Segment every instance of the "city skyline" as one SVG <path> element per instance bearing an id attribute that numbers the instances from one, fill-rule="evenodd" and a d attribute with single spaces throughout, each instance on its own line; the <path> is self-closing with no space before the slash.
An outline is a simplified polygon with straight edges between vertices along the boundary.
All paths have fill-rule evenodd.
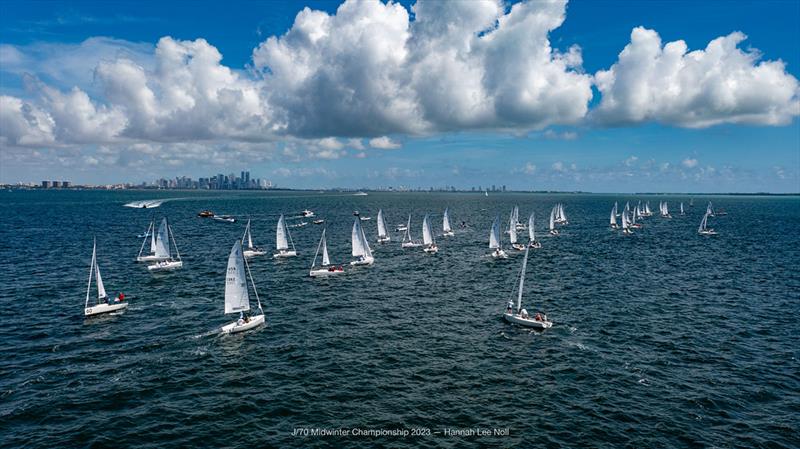
<path id="1" fill-rule="evenodd" d="M 187 12 L 175 4 L 153 9 L 125 3 L 101 4 L 90 2 L 8 3 L 0 25 L 0 184 L 64 179 L 77 184 L 138 183 L 145 180 L 237 172 L 242 166 L 282 187 L 303 189 L 456 186 L 504 184 L 511 190 L 619 192 L 800 192 L 800 22 L 799 2 L 546 2 L 389 2 L 349 0 L 294 3 L 249 3 L 232 11 L 218 4 Z"/>

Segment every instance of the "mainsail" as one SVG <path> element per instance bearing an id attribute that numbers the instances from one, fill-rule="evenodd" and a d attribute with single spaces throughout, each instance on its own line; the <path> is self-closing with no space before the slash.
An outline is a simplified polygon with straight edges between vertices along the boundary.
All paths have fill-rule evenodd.
<path id="1" fill-rule="evenodd" d="M 529 250 L 530 249 L 526 248 L 525 255 L 521 271 L 519 284 L 518 288 L 517 305 L 517 313 L 519 313 L 521 309 L 521 301 L 523 292 L 524 280 L 525 276 Z"/>
<path id="2" fill-rule="evenodd" d="M 529 238 L 531 242 L 535 241 L 535 214 L 533 213 L 532 212 L 529 218 L 528 227 Z"/>
<path id="3" fill-rule="evenodd" d="M 431 245 L 434 243 L 433 236 L 428 214 L 426 214 L 423 221 L 423 241 L 424 245 Z"/>
<path id="4" fill-rule="evenodd" d="M 516 207 L 511 213 L 509 224 L 509 240 L 511 244 L 517 243 L 517 236 L 516 227 L 517 221 L 516 214 L 518 213 L 518 209 Z"/>
<path id="5" fill-rule="evenodd" d="M 496 249 L 500 248 L 500 220 L 499 216 L 496 216 L 491 229 L 490 236 L 489 247 L 492 249 Z"/>
<path id="6" fill-rule="evenodd" d="M 278 250 L 288 250 L 289 246 L 287 237 L 288 231 L 285 222 L 284 215 L 282 214 L 279 219 L 277 226 L 276 235 L 276 245 Z"/>
<path id="7" fill-rule="evenodd" d="M 443 230 L 445 233 L 450 232 L 452 231 L 449 216 L 449 210 L 447 207 L 444 212 L 443 219 Z"/>
<path id="8" fill-rule="evenodd" d="M 378 236 L 379 238 L 383 238 L 387 237 L 386 225 L 384 219 L 383 213 L 381 208 L 378 213 L 377 220 L 378 232 Z"/>
<path id="9" fill-rule="evenodd" d="M 231 250 L 228 261 L 225 285 L 225 314 L 246 311 L 250 309 L 248 289 L 247 288 L 245 268 L 241 241 L 237 240 Z"/>
<path id="10" fill-rule="evenodd" d="M 156 237 L 156 242 L 155 255 L 160 258 L 171 258 L 170 249 L 167 220 L 163 218 L 158 230 Z"/>

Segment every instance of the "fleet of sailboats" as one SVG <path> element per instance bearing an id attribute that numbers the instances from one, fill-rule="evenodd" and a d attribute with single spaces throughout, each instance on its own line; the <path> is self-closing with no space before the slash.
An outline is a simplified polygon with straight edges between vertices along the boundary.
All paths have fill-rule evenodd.
<path id="1" fill-rule="evenodd" d="M 124 295 L 121 293 L 112 300 L 108 297 L 104 285 L 97 260 L 96 239 L 93 242 L 93 247 L 89 273 L 84 312 L 84 316 L 90 316 L 113 312 L 127 308 L 128 303 L 124 301 Z M 94 277 L 97 291 L 97 295 L 96 300 L 93 305 L 90 305 L 91 287 L 93 277 Z"/>
<path id="2" fill-rule="evenodd" d="M 159 271 L 167 271 L 182 268 L 183 264 L 174 236 L 166 218 L 163 218 L 158 230 L 154 237 L 155 239 L 155 249 L 152 260 L 155 262 L 147 266 L 148 270 L 152 272 Z M 176 256 L 175 258 L 172 257 L 171 248 L 174 245 Z"/>
<path id="3" fill-rule="evenodd" d="M 342 266 L 336 266 L 331 264 L 327 248 L 326 233 L 326 229 L 323 230 L 310 270 L 309 275 L 312 277 L 325 277 L 334 275 L 343 274 L 344 270 Z M 320 251 L 322 254 L 321 265 L 317 266 L 316 264 Z"/>
<path id="4" fill-rule="evenodd" d="M 253 279 L 243 253 L 241 240 L 237 240 L 234 244 L 229 255 L 225 279 L 224 311 L 225 315 L 236 313 L 240 315 L 238 320 L 221 327 L 221 332 L 227 334 L 243 332 L 264 324 L 265 320 L 264 314 Z M 248 277 L 251 282 L 259 313 L 253 316 L 249 315 L 250 307 L 250 299 L 247 282 Z"/>
<path id="5" fill-rule="evenodd" d="M 278 221 L 276 229 L 276 249 L 279 251 L 272 256 L 275 258 L 281 258 L 298 256 L 288 228 L 286 225 L 284 215 L 281 214 Z"/>
<path id="6" fill-rule="evenodd" d="M 518 283 L 512 291 L 512 298 L 516 290 L 516 303 L 515 305 L 513 299 L 509 299 L 505 312 L 503 316 L 506 321 L 526 327 L 543 330 L 552 327 L 552 322 L 548 320 L 545 314 L 541 312 L 537 312 L 532 316 L 529 315 L 526 309 L 522 308 L 523 289 L 529 252 L 526 248 Z"/>

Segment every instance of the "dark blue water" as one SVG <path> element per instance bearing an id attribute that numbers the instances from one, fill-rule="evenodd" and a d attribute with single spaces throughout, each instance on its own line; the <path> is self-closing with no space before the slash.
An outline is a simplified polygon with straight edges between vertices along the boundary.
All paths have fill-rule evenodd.
<path id="1" fill-rule="evenodd" d="M 628 238 L 607 229 L 608 214 L 615 200 L 669 200 L 674 213 L 683 197 L 574 195 L 371 194 L 365 197 L 308 193 L 42 192 L 0 192 L 3 211 L 0 242 L 0 444 L 4 447 L 408 447 L 520 446 L 569 447 L 798 447 L 800 443 L 800 297 L 800 200 L 796 197 L 713 197 L 730 215 L 709 220 L 720 235 L 712 239 L 695 234 L 707 199 L 698 196 L 685 217 L 646 219 L 644 228 Z M 470 224 L 453 238 L 441 239 L 438 256 L 399 248 L 399 233 L 389 245 L 372 244 L 377 263 L 328 281 L 306 276 L 322 227 L 313 225 L 291 230 L 301 257 L 278 262 L 266 257 L 250 262 L 269 322 L 266 328 L 240 335 L 220 337 L 209 332 L 232 320 L 222 315 L 225 265 L 232 244 L 243 232 L 244 220 L 231 225 L 195 216 L 202 208 L 251 220 L 256 244 L 273 247 L 277 215 L 309 208 L 328 221 L 328 242 L 333 261 L 348 262 L 353 209 L 373 217 L 383 207 L 390 229 L 414 212 L 414 232 L 419 238 L 421 215 L 431 212 L 438 227 L 443 209 L 449 206 L 453 222 Z M 486 259 L 488 230 L 496 213 L 505 219 L 516 203 L 523 218 L 536 211 L 544 248 L 531 253 L 524 299 L 529 309 L 545 309 L 555 325 L 543 334 L 505 324 L 500 316 L 521 264 L 521 253 L 504 262 Z M 185 264 L 183 271 L 154 276 L 134 260 L 150 219 L 169 217 Z M 82 316 L 93 234 L 97 236 L 100 265 L 108 292 L 125 291 L 131 306 L 123 315 L 87 320 Z M 294 428 L 356 429 L 430 429 L 431 435 L 321 437 L 292 435 Z M 544 235 L 545 218 L 556 201 L 564 202 L 570 223 L 558 238 Z M 455 436 L 437 432 L 464 428 L 508 429 L 509 436 Z M 123 208 L 123 202 L 160 197 L 178 198 L 150 211 Z M 376 235 L 374 219 L 363 223 L 372 242 Z"/>

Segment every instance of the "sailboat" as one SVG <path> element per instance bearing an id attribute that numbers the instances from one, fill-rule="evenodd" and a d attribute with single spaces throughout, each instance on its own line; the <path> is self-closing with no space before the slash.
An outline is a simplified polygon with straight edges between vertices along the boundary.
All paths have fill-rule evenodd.
<path id="1" fill-rule="evenodd" d="M 438 253 L 438 247 L 435 242 L 428 214 L 426 214 L 423 220 L 423 237 L 424 251 L 427 253 Z"/>
<path id="2" fill-rule="evenodd" d="M 517 230 L 525 230 L 526 226 L 522 223 L 519 220 L 519 210 L 518 206 L 515 205 L 513 210 L 514 216 L 514 223 L 516 227 Z"/>
<path id="3" fill-rule="evenodd" d="M 689 207 L 693 207 L 694 205 L 693 198 L 690 198 Z"/>
<path id="4" fill-rule="evenodd" d="M 630 222 L 628 224 L 629 228 L 634 229 L 638 229 L 643 228 L 641 224 L 636 222 L 637 218 L 641 218 L 639 214 L 638 209 L 634 209 L 630 214 L 631 218 Z"/>
<path id="5" fill-rule="evenodd" d="M 684 205 L 682 201 L 680 204 L 680 214 L 681 216 L 685 215 L 684 209 Z"/>
<path id="6" fill-rule="evenodd" d="M 494 258 L 500 258 L 505 259 L 509 257 L 506 252 L 502 250 L 501 246 L 500 233 L 500 220 L 499 216 L 496 216 L 491 229 L 490 233 L 489 244 L 489 248 L 494 251 L 490 255 Z"/>
<path id="7" fill-rule="evenodd" d="M 221 327 L 221 333 L 227 334 L 243 332 L 265 323 L 265 317 L 249 267 L 243 255 L 242 242 L 238 239 L 234 244 L 229 255 L 225 280 L 225 305 L 224 314 L 239 313 L 241 317 L 236 321 Z M 247 282 L 249 276 L 260 314 L 252 316 L 248 313 L 250 309 L 250 301 Z"/>
<path id="8" fill-rule="evenodd" d="M 386 225 L 383 214 L 382 209 L 380 209 L 377 216 L 378 238 L 377 242 L 382 243 L 389 242 L 390 238 L 387 232 Z"/>
<path id="9" fill-rule="evenodd" d="M 531 248 L 541 248 L 541 242 L 537 241 L 535 237 L 535 213 L 532 212 L 529 218 L 528 225 L 529 242 L 528 247 Z"/>
<path id="10" fill-rule="evenodd" d="M 623 234 L 628 235 L 633 234 L 632 230 L 630 228 L 627 212 L 623 212 L 622 217 L 622 228 Z"/>
<path id="11" fill-rule="evenodd" d="M 137 262 L 152 262 L 156 261 L 165 260 L 165 257 L 156 256 L 156 242 L 157 238 L 155 233 L 154 224 L 152 220 L 149 226 L 143 237 L 143 241 L 138 255 L 136 259 Z M 149 254 L 143 255 L 144 248 L 147 241 L 149 236 L 150 237 Z"/>
<path id="12" fill-rule="evenodd" d="M 446 208 L 443 215 L 443 236 L 447 237 L 448 236 L 453 236 L 455 235 L 451 227 L 451 225 L 449 215 L 449 208 Z"/>
<path id="13" fill-rule="evenodd" d="M 247 247 L 243 250 L 244 257 L 248 258 L 258 256 L 264 255 L 268 252 L 258 247 L 254 246 L 252 238 L 251 227 L 251 222 L 249 218 L 248 220 L 242 240 L 243 242 L 247 242 Z"/>
<path id="14" fill-rule="evenodd" d="M 526 327 L 543 330 L 552 327 L 552 322 L 547 320 L 546 314 L 537 311 L 532 318 L 525 309 L 522 309 L 522 301 L 523 289 L 529 250 L 526 249 L 521 271 L 518 285 L 516 289 L 517 293 L 516 307 L 515 309 L 513 300 L 509 300 L 505 312 L 503 316 L 506 321 Z M 512 289 L 512 299 L 513 297 L 514 289 Z"/>
<path id="15" fill-rule="evenodd" d="M 555 229 L 556 215 L 556 207 L 554 207 L 551 211 L 549 223 L 549 230 L 550 234 L 555 236 L 559 235 L 559 230 Z"/>
<path id="16" fill-rule="evenodd" d="M 284 215 L 281 214 L 277 224 L 276 233 L 276 247 L 279 252 L 273 255 L 274 258 L 280 258 L 297 256 L 297 254 L 291 235 L 285 222 Z M 288 248 L 291 243 L 291 250 Z"/>
<path id="17" fill-rule="evenodd" d="M 310 269 L 309 275 L 312 277 L 323 277 L 345 273 L 343 267 L 331 265 L 327 249 L 326 234 L 326 229 L 324 229 Z M 322 264 L 317 267 L 316 262 L 321 249 L 322 253 Z"/>
<path id="18" fill-rule="evenodd" d="M 516 214 L 518 214 L 518 209 L 516 206 L 512 211 L 510 216 L 508 232 L 509 234 L 509 240 L 512 248 L 520 251 L 525 250 L 525 246 L 517 242 L 517 221 Z"/>
<path id="19" fill-rule="evenodd" d="M 713 207 L 711 202 L 709 200 L 707 207 L 706 213 L 711 217 L 713 217 L 715 216 Z"/>
<path id="20" fill-rule="evenodd" d="M 707 227 L 707 221 L 708 217 L 712 215 L 707 211 L 704 215 L 700 223 L 698 230 L 698 234 L 703 235 L 717 235 L 718 233 L 712 229 Z"/>
<path id="21" fill-rule="evenodd" d="M 645 209 L 643 214 L 641 215 L 645 217 L 650 217 L 653 215 L 649 205 L 649 201 L 648 200 L 645 204 Z"/>
<path id="22" fill-rule="evenodd" d="M 155 236 L 156 240 L 155 251 L 154 255 L 158 261 L 147 266 L 149 271 L 165 271 L 177 269 L 182 267 L 182 260 L 170 226 L 169 226 L 166 218 L 163 218 L 158 230 Z M 174 246 L 177 258 L 173 259 L 171 255 L 170 246 L 170 240 Z"/>
<path id="23" fill-rule="evenodd" d="M 375 262 L 361 224 L 361 220 L 356 216 L 352 230 L 352 256 L 359 258 L 356 260 L 351 262 L 351 265 L 371 265 Z"/>
<path id="24" fill-rule="evenodd" d="M 409 214 L 407 226 L 406 224 L 405 229 L 405 233 L 401 245 L 402 248 L 412 248 L 422 246 L 422 244 L 418 241 L 413 240 L 411 234 L 411 214 Z"/>
<path id="25" fill-rule="evenodd" d="M 662 218 L 672 218 L 670 214 L 669 213 L 668 207 L 668 203 L 665 201 L 660 203 L 661 215 Z"/>
<path id="26" fill-rule="evenodd" d="M 616 219 L 617 213 L 617 203 L 615 203 L 615 204 L 611 211 L 610 216 L 610 225 L 611 229 L 617 229 L 618 227 Z"/>
<path id="27" fill-rule="evenodd" d="M 96 239 L 93 243 L 92 259 L 91 259 L 84 311 L 85 316 L 89 316 L 112 312 L 127 308 L 128 303 L 124 301 L 124 294 L 118 295 L 113 301 L 108 298 L 102 279 L 96 255 Z M 97 297 L 95 304 L 90 307 L 90 297 L 92 277 L 96 277 Z"/>
<path id="28" fill-rule="evenodd" d="M 569 224 L 566 215 L 564 211 L 564 208 L 562 203 L 557 203 L 555 207 L 555 213 L 554 220 L 555 218 L 555 223 L 565 225 Z"/>

